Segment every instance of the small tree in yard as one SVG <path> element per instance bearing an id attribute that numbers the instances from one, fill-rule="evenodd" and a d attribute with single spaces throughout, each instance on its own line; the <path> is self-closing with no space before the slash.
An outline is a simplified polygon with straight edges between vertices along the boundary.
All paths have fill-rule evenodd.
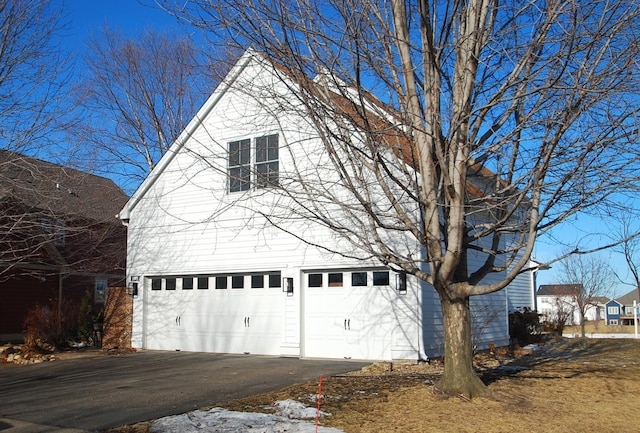
<path id="1" fill-rule="evenodd" d="M 294 112 L 316 131 L 324 151 L 315 171 L 287 170 L 276 192 L 285 198 L 263 214 L 270 224 L 290 231 L 291 221 L 330 228 L 340 240 L 315 245 L 335 254 L 346 254 L 335 246 L 352 245 L 351 257 L 374 259 L 432 285 L 439 295 L 445 334 L 445 371 L 437 386 L 444 391 L 472 397 L 484 394 L 485 386 L 473 370 L 470 297 L 500 291 L 528 267 L 536 238 L 583 211 L 596 216 L 600 211 L 628 205 L 625 195 L 638 183 L 638 53 L 640 42 L 637 30 L 639 4 L 625 1 L 447 1 L 397 0 L 297 1 L 261 0 L 248 4 L 227 0 L 159 1 L 155 3 L 210 33 L 212 42 L 254 48 L 279 66 L 282 84 L 292 91 L 268 109 Z M 311 244 L 302 231 L 294 234 Z M 326 182 L 328 173 L 338 180 Z"/>
<path id="2" fill-rule="evenodd" d="M 562 263 L 562 274 L 560 278 L 564 284 L 576 285 L 581 287 L 572 297 L 575 310 L 578 314 L 581 328 L 581 336 L 585 337 L 585 318 L 588 311 L 593 308 L 598 308 L 596 300 L 597 297 L 607 297 L 611 295 L 614 278 L 614 274 L 607 263 L 593 256 L 586 257 L 576 255 L 565 259 Z"/>

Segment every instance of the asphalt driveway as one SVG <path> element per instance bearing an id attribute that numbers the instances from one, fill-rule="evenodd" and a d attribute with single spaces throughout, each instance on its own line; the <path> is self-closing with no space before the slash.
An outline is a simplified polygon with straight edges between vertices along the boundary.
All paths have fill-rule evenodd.
<path id="1" fill-rule="evenodd" d="M 281 388 L 292 384 L 358 369 L 367 364 L 351 361 L 319 360 L 305 360 L 263 356 L 176 352 L 143 352 L 114 356 L 93 356 L 18 367 L 0 368 L 0 429 L 3 433 L 59 431 L 99 431 L 113 427 L 185 412 L 230 400 Z"/>

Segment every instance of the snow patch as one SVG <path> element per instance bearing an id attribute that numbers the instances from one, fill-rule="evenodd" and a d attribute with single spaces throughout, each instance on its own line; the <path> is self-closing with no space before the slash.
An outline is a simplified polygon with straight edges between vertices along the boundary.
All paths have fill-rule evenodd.
<path id="1" fill-rule="evenodd" d="M 154 421 L 150 427 L 150 433 L 200 433 L 204 432 L 211 433 L 316 433 L 315 422 L 302 421 L 301 419 L 315 418 L 317 413 L 316 409 L 308 407 L 301 403 L 291 400 L 276 401 L 273 407 L 277 410 L 275 414 L 268 414 L 232 411 L 217 407 L 207 411 L 195 411 L 180 415 L 165 417 Z M 327 427 L 319 427 L 317 431 L 323 433 L 345 433 L 341 430 Z M 330 414 L 321 412 L 321 416 L 330 416 Z"/>

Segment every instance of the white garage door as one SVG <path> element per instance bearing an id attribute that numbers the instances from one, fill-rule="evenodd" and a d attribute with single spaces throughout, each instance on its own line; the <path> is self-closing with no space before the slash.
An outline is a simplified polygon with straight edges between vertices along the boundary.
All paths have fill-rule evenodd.
<path id="1" fill-rule="evenodd" d="M 391 359 L 392 334 L 394 329 L 391 304 L 395 295 L 389 280 L 390 276 L 388 271 L 331 271 L 329 272 L 308 272 L 303 276 L 305 293 L 304 304 L 304 356 L 311 357 L 344 358 L 382 360 Z"/>
<path id="2" fill-rule="evenodd" d="M 280 354 L 280 350 L 284 309 L 284 296 L 280 287 L 281 281 L 279 272 L 260 274 L 171 277 L 148 278 L 145 318 L 145 347 L 154 350 L 177 350 L 228 353 Z"/>

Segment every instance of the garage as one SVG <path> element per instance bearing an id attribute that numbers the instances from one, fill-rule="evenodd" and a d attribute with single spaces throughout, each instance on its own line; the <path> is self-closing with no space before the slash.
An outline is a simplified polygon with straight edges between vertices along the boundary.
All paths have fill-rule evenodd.
<path id="1" fill-rule="evenodd" d="M 154 350 L 177 350 L 228 353 L 280 354 L 282 327 L 284 316 L 284 302 L 282 294 L 280 272 L 264 273 L 169 277 L 154 277 L 146 279 L 147 308 L 145 312 L 145 347 Z"/>
<path id="2" fill-rule="evenodd" d="M 393 305 L 397 296 L 390 283 L 390 272 L 386 270 L 336 270 L 334 271 L 317 271 L 305 272 L 303 276 L 304 292 L 304 343 L 303 352 L 306 357 L 342 358 L 351 359 L 376 359 L 383 360 L 392 359 L 392 345 L 397 322 L 393 316 Z"/>

